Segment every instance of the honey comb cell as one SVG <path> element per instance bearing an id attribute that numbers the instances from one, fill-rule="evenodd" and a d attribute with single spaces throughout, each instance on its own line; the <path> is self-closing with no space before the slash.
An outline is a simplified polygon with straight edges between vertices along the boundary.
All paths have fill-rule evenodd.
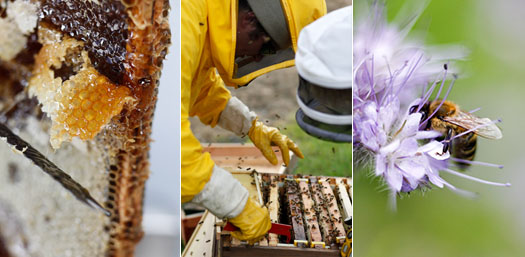
<path id="1" fill-rule="evenodd" d="M 128 36 L 127 15 L 124 5 L 119 1 L 111 1 L 103 0 L 98 3 L 94 1 L 76 0 L 48 0 L 43 2 L 40 17 L 44 21 L 52 25 L 54 28 L 71 37 L 84 42 L 84 48 L 87 52 L 96 70 L 110 79 L 113 83 L 122 84 L 125 70 L 126 50 L 126 41 Z"/>

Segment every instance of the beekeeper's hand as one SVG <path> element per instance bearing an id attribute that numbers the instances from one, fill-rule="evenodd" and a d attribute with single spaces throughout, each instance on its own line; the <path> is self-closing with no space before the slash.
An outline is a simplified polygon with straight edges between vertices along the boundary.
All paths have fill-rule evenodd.
<path id="1" fill-rule="evenodd" d="M 274 127 L 270 127 L 265 125 L 256 119 L 252 120 L 252 125 L 250 129 L 248 134 L 251 140 L 263 154 L 268 161 L 274 165 L 278 164 L 277 158 L 271 146 L 272 144 L 277 145 L 280 149 L 285 165 L 288 165 L 290 160 L 289 151 L 290 150 L 296 154 L 300 158 L 304 158 L 300 150 L 296 144 L 290 139 L 286 136 L 280 133 L 278 129 Z"/>
<path id="2" fill-rule="evenodd" d="M 268 161 L 274 165 L 278 163 L 277 158 L 271 146 L 272 145 L 277 145 L 280 149 L 285 165 L 289 165 L 289 149 L 293 152 L 300 158 L 304 158 L 304 157 L 297 145 L 285 135 L 281 134 L 277 128 L 267 126 L 257 120 L 256 114 L 250 111 L 247 106 L 235 97 L 231 97 L 226 107 L 221 113 L 218 123 L 218 125 L 240 136 L 244 136 L 248 135 L 251 140 L 254 144 L 263 154 Z"/>
<path id="3" fill-rule="evenodd" d="M 248 199 L 245 206 L 242 212 L 234 218 L 227 220 L 235 226 L 240 230 L 231 232 L 232 236 L 240 240 L 246 240 L 250 244 L 260 241 L 258 240 L 267 233 L 271 227 L 271 222 L 268 210 L 264 207 L 262 207 L 258 204 L 251 198 Z"/>
<path id="4" fill-rule="evenodd" d="M 222 219 L 226 219 L 241 230 L 232 232 L 233 236 L 241 240 L 247 240 L 251 243 L 256 242 L 258 238 L 265 235 L 271 226 L 268 210 L 264 207 L 258 206 L 249 196 L 248 190 L 236 179 L 227 171 L 215 165 L 210 179 L 203 188 L 191 201 L 203 206 L 216 216 Z"/>

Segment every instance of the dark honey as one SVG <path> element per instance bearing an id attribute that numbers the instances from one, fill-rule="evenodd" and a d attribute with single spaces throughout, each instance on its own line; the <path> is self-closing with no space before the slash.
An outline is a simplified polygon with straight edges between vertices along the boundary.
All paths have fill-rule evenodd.
<path id="1" fill-rule="evenodd" d="M 29 35 L 29 36 L 27 40 L 26 45 L 22 51 L 15 56 L 15 61 L 20 64 L 25 65 L 32 65 L 34 62 L 34 57 L 39 51 L 42 47 L 42 46 L 43 45 L 38 42 L 38 34 L 36 31 Z"/>
<path id="2" fill-rule="evenodd" d="M 98 4 L 90 1 L 76 0 L 70 0 L 66 1 L 58 0 L 48 0 L 43 2 L 40 17 L 42 20 L 51 24 L 57 29 L 69 36 L 84 42 L 84 47 L 87 52 L 92 63 L 97 71 L 107 77 L 116 84 L 122 84 L 123 75 L 125 71 L 124 62 L 126 58 L 126 42 L 128 33 L 127 26 L 127 15 L 124 7 L 120 1 L 107 1 L 103 0 Z"/>

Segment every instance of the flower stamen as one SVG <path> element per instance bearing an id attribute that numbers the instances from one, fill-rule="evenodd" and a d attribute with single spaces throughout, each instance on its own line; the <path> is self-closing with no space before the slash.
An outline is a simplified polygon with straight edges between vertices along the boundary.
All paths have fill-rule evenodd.
<path id="1" fill-rule="evenodd" d="M 448 89 L 444 97 L 441 102 L 431 115 L 428 116 L 424 121 L 425 122 L 420 123 L 420 127 L 421 129 L 422 125 L 429 121 L 437 112 L 440 109 L 444 102 L 447 98 L 450 93 L 457 78 L 458 77 L 454 76 L 452 81 L 451 81 Z M 436 98 L 436 100 L 438 96 L 439 98 L 439 95 L 437 95 Z"/>
<path id="2" fill-rule="evenodd" d="M 480 108 L 482 107 L 479 107 L 474 109 L 468 112 L 471 114 L 474 113 L 482 109 Z"/>
<path id="3" fill-rule="evenodd" d="M 451 160 L 456 162 L 468 164 L 472 165 L 476 165 L 492 167 L 501 169 L 504 168 L 504 165 L 488 163 L 484 162 L 467 160 L 453 157 L 451 157 Z"/>
<path id="4" fill-rule="evenodd" d="M 407 81 L 411 78 L 412 74 L 416 69 L 417 68 L 419 63 L 423 57 L 424 56 L 422 52 L 421 54 L 414 65 L 413 66 L 409 71 L 409 72 L 406 76 L 403 82 L 399 88 L 395 95 L 397 97 L 402 90 L 407 84 Z"/>
<path id="5" fill-rule="evenodd" d="M 458 172 L 447 168 L 442 171 L 444 171 L 451 174 L 467 179 L 481 183 L 495 186 L 508 187 L 512 186 L 511 185 L 510 183 L 501 183 L 493 182 L 470 176 L 463 173 Z"/>
<path id="6" fill-rule="evenodd" d="M 420 104 L 417 111 L 418 113 L 424 105 L 429 99 L 431 95 L 434 90 L 435 86 L 439 80 L 436 78 L 431 87 L 427 92 L 423 100 Z M 444 84 L 446 80 L 448 72 L 448 63 L 446 64 L 444 64 L 444 68 L 443 79 L 441 80 L 441 84 L 438 92 L 436 97 L 439 97 L 444 86 Z"/>
<path id="7" fill-rule="evenodd" d="M 429 99 L 436 86 L 438 81 L 437 76 L 436 78 L 431 86 L 426 92 L 426 93 L 423 92 L 422 100 L 419 104 L 418 108 L 416 112 L 419 112 L 421 109 Z M 440 92 L 443 85 L 443 83 L 446 77 L 447 73 L 447 71 L 445 70 L 442 82 L 440 88 Z M 439 78 L 439 75 L 438 76 Z"/>
<path id="8" fill-rule="evenodd" d="M 376 93 L 374 87 L 375 87 L 374 82 L 373 76 L 374 62 L 374 57 L 372 54 L 371 59 L 371 73 L 365 63 L 365 71 L 368 77 L 368 78 L 370 85 L 370 95 L 372 96 L 375 103 L 378 104 Z"/>

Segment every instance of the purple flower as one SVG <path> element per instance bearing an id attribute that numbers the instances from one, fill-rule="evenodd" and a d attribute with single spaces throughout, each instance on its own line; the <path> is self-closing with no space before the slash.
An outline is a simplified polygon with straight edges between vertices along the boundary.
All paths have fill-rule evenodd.
<path id="1" fill-rule="evenodd" d="M 452 50 L 449 58 L 445 58 L 447 51 L 436 54 L 414 40 L 407 40 L 405 37 L 410 28 L 401 28 L 387 23 L 382 13 L 382 6 L 375 5 L 372 15 L 362 15 L 368 18 L 358 23 L 354 36 L 354 70 L 353 93 L 354 104 L 353 111 L 353 127 L 354 149 L 364 150 L 374 158 L 374 174 L 384 179 L 394 197 L 401 192 L 408 192 L 432 185 L 442 188 L 445 186 L 457 192 L 464 193 L 440 177 L 440 172 L 445 172 L 480 182 L 496 185 L 510 186 L 507 184 L 498 184 L 474 178 L 450 169 L 452 161 L 459 161 L 451 157 L 449 151 L 444 152 L 444 141 L 437 140 L 443 135 L 439 132 L 424 129 L 429 118 L 422 120 L 422 114 L 419 112 L 423 104 L 427 102 L 439 83 L 437 96 L 439 97 L 449 76 L 449 59 L 464 56 L 464 52 Z M 455 81 L 455 74 L 443 99 L 446 99 Z M 480 162 L 469 162 L 474 165 Z"/>

